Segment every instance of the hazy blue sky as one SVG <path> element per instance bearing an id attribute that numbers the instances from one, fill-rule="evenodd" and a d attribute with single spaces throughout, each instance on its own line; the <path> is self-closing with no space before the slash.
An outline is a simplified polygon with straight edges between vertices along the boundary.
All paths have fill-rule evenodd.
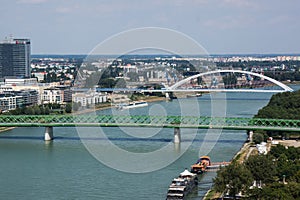
<path id="1" fill-rule="evenodd" d="M 15 37 L 26 37 L 32 40 L 32 53 L 37 54 L 47 53 L 52 54 L 85 54 L 91 51 L 98 43 L 119 32 L 134 28 L 147 27 L 155 27 L 170 28 L 188 35 L 201 44 L 210 54 L 219 53 L 300 53 L 300 1 L 295 0 L 179 0 L 60 0 L 0 0 L 0 40 L 11 34 Z"/>

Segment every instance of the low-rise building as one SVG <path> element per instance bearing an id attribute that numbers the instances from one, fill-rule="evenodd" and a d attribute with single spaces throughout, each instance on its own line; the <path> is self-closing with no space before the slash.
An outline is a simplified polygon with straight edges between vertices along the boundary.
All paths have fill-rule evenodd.
<path id="1" fill-rule="evenodd" d="M 48 88 L 44 89 L 41 94 L 41 100 L 42 104 L 55 103 L 61 104 L 69 102 L 73 101 L 72 100 L 72 92 L 69 86 L 56 86 L 56 87 Z"/>
<path id="2" fill-rule="evenodd" d="M 16 91 L 10 92 L 16 95 L 17 96 L 21 96 L 22 102 L 20 103 L 22 103 L 21 107 L 27 106 L 38 105 L 39 101 L 39 92 L 36 90 L 19 90 L 21 91 Z"/>
<path id="3" fill-rule="evenodd" d="M 44 90 L 41 95 L 41 100 L 42 104 L 46 104 L 53 103 L 62 104 L 63 102 L 63 96 L 62 91 L 56 88 L 47 88 L 49 89 L 44 89 Z"/>
<path id="4" fill-rule="evenodd" d="M 17 96 L 13 94 L 0 94 L 0 109 L 2 112 L 5 111 L 12 110 L 17 109 L 15 108 L 22 106 L 20 105 L 22 101 L 22 97 L 21 96 Z"/>
<path id="5" fill-rule="evenodd" d="M 90 90 L 89 90 L 85 92 L 74 92 L 72 98 L 74 103 L 80 103 L 81 105 L 81 106 L 85 107 L 89 105 L 93 105 L 101 103 L 107 102 L 107 95 L 104 93 L 99 92 Z"/>

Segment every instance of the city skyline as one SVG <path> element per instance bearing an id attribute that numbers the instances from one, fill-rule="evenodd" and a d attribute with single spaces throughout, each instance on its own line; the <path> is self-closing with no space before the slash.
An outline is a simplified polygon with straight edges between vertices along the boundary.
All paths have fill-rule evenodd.
<path id="1" fill-rule="evenodd" d="M 130 29 L 145 27 L 158 27 L 170 29 L 183 33 L 192 38 L 204 47 L 209 54 L 283 54 L 300 53 L 299 38 L 300 28 L 298 19 L 300 14 L 297 10 L 300 6 L 300 2 L 292 1 L 283 2 L 278 0 L 273 1 L 243 0 L 195 0 L 183 1 L 179 0 L 171 1 L 133 1 L 129 3 L 124 1 L 98 1 L 80 2 L 72 0 L 63 2 L 44 0 L 19 0 L 13 1 L 3 0 L 0 15 L 3 20 L 0 21 L 1 27 L 0 36 L 1 40 L 11 34 L 16 38 L 29 38 L 32 42 L 32 54 L 87 54 L 97 45 L 111 36 Z"/>

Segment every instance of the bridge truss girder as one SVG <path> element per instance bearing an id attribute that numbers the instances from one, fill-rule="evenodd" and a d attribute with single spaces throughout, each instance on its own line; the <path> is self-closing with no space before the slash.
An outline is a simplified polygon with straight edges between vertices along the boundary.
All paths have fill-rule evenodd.
<path id="1" fill-rule="evenodd" d="M 129 116 L 125 115 L 0 115 L 0 126 L 5 127 L 154 127 L 177 128 L 188 128 L 211 129 L 220 129 L 243 130 L 255 130 L 278 131 L 289 131 L 300 132 L 300 120 L 274 119 L 248 118 L 238 118 L 230 117 L 226 118 L 218 117 L 207 117 L 203 116 L 199 117 L 193 116 L 160 116 L 138 115 L 133 115 Z"/>

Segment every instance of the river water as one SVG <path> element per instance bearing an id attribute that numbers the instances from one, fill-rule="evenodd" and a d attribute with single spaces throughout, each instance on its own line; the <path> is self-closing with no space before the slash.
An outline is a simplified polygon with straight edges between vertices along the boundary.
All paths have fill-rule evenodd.
<path id="1" fill-rule="evenodd" d="M 98 128 L 54 128 L 55 141 L 48 143 L 43 142 L 44 128 L 17 128 L 0 134 L 0 199 L 28 199 L 33 200 L 48 199 L 93 199 L 116 200 L 122 199 L 141 200 L 156 200 L 165 199 L 168 186 L 173 178 L 196 161 L 199 155 L 208 154 L 214 162 L 223 161 L 229 161 L 241 147 L 247 137 L 246 131 L 234 131 L 228 130 L 209 132 L 207 130 L 181 129 L 182 141 L 181 145 L 172 144 L 173 134 L 173 129 L 166 128 L 162 129 L 139 128 L 135 129 L 114 127 L 101 129 L 105 136 L 94 137 L 93 132 L 97 132 Z M 262 107 L 268 103 L 271 94 L 227 93 L 224 101 L 224 96 L 212 96 L 208 94 L 196 99 L 180 99 L 169 102 L 151 102 L 148 107 L 134 109 L 120 113 L 120 111 L 112 110 L 97 111 L 97 114 L 111 114 L 150 115 L 178 115 L 199 114 L 205 116 L 218 114 L 226 109 L 226 116 L 251 117 Z M 202 179 L 198 191 L 188 199 L 201 199 L 211 185 L 212 178 L 216 173 L 206 173 Z M 134 159 L 130 157 L 121 157 L 123 153 L 117 154 L 110 147 L 115 145 L 124 151 L 134 155 L 143 160 Z M 90 144 L 96 144 L 99 148 L 96 154 L 91 153 Z M 159 153 L 159 162 L 153 161 L 152 152 Z M 137 156 L 143 153 L 144 157 Z"/>

